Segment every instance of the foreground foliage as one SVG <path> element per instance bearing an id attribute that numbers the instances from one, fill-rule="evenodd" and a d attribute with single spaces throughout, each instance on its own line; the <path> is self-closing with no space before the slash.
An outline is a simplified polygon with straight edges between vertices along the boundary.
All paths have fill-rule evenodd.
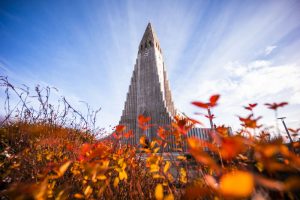
<path id="1" fill-rule="evenodd" d="M 290 129 L 293 135 L 293 142 L 288 145 L 282 137 L 271 138 L 269 133 L 259 122 L 260 117 L 255 117 L 254 110 L 257 104 L 250 104 L 244 108 L 250 112 L 247 117 L 238 117 L 243 127 L 237 132 L 232 134 L 226 126 L 214 127 L 211 131 L 211 141 L 204 141 L 198 138 L 187 137 L 188 130 L 201 122 L 188 118 L 176 117 L 170 128 L 164 127 L 158 127 L 156 140 L 148 141 L 145 135 L 141 137 L 139 146 L 130 146 L 125 144 L 126 138 L 132 137 L 134 133 L 125 131 L 126 127 L 122 125 L 116 126 L 112 136 L 100 139 L 91 133 L 97 132 L 87 120 L 83 120 L 83 115 L 74 109 L 65 101 L 66 108 L 72 111 L 70 116 L 65 109 L 61 115 L 53 109 L 43 96 L 40 89 L 36 89 L 39 97 L 40 109 L 36 110 L 29 107 L 27 102 L 21 94 L 17 93 L 24 105 L 17 110 L 6 109 L 8 114 L 2 121 L 0 129 L 0 147 L 1 197 L 11 199 L 299 199 L 300 180 L 299 176 L 300 164 L 299 151 L 298 130 Z M 213 95 L 208 102 L 192 102 L 198 109 L 210 109 L 216 106 L 220 95 Z M 138 120 L 140 129 L 145 132 L 151 125 L 151 118 L 147 116 L 140 116 Z M 176 154 L 164 151 L 168 148 L 170 136 L 175 137 L 177 143 Z M 288 104 L 284 102 L 280 103 L 266 104 L 277 113 L 277 109 Z M 18 91 L 4 79 L 1 86 Z M 182 152 L 182 147 L 188 145 L 189 152 Z M 215 116 L 210 115 L 206 117 L 211 119 Z"/>

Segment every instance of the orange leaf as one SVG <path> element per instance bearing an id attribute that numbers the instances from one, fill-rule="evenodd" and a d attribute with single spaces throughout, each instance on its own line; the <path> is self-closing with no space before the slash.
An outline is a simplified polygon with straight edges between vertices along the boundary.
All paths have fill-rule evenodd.
<path id="1" fill-rule="evenodd" d="M 64 174 L 68 168 L 71 163 L 71 161 L 68 161 L 62 165 L 59 169 L 59 176 L 65 175 Z"/>
<path id="2" fill-rule="evenodd" d="M 172 193 L 170 194 L 169 194 L 163 199 L 166 200 L 174 200 L 174 197 Z"/>
<path id="3" fill-rule="evenodd" d="M 223 175 L 220 180 L 220 193 L 223 195 L 233 197 L 246 197 L 250 196 L 254 188 L 254 179 L 252 174 L 248 172 L 242 171 L 236 171 Z"/>
<path id="4" fill-rule="evenodd" d="M 229 160 L 233 158 L 244 151 L 247 146 L 246 146 L 243 138 L 238 136 L 234 136 L 236 137 L 226 137 L 222 138 L 221 146 L 220 148 L 220 152 L 223 158 L 227 160 Z"/>
<path id="5" fill-rule="evenodd" d="M 159 133 L 157 133 L 159 137 L 163 139 L 164 141 L 166 138 L 166 132 L 164 128 L 160 127 L 159 127 L 157 131 Z"/>
<path id="6" fill-rule="evenodd" d="M 197 161 L 205 165 L 207 165 L 213 169 L 217 171 L 219 171 L 219 167 L 218 166 L 215 162 L 207 153 L 203 151 L 203 146 L 200 144 L 204 142 L 200 140 L 201 139 L 191 137 L 187 139 L 189 147 L 189 151 Z"/>
<path id="7" fill-rule="evenodd" d="M 84 197 L 84 195 L 77 193 L 75 195 L 74 193 L 74 198 L 79 199 L 83 199 Z"/>

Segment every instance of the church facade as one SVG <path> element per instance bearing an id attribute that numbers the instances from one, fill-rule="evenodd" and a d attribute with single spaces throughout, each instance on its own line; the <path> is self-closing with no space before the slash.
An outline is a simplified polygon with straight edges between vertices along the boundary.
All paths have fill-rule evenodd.
<path id="1" fill-rule="evenodd" d="M 127 129 L 133 131 L 133 137 L 126 140 L 126 143 L 133 145 L 137 145 L 142 134 L 145 134 L 150 141 L 155 137 L 157 137 L 157 130 L 159 126 L 165 127 L 170 125 L 176 115 L 182 114 L 176 110 L 173 102 L 165 65 L 162 52 L 158 38 L 151 24 L 149 22 L 140 43 L 138 53 L 131 80 L 124 108 L 119 124 L 125 125 Z M 188 136 L 194 136 L 203 139 L 209 139 L 209 129 L 193 128 L 188 134 Z M 138 115 L 142 115 L 146 117 L 151 117 L 150 124 L 153 124 L 147 130 L 143 131 L 138 126 Z"/>

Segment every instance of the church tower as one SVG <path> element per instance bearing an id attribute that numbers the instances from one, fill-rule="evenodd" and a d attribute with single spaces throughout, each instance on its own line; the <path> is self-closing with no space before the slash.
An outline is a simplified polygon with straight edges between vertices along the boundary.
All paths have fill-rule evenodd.
<path id="1" fill-rule="evenodd" d="M 143 134 L 142 130 L 138 127 L 138 123 L 137 119 L 140 114 L 146 117 L 151 117 L 150 124 L 154 125 L 144 132 L 150 141 L 151 139 L 157 135 L 157 128 L 160 126 L 170 125 L 173 118 L 177 113 L 172 100 L 169 82 L 167 77 L 165 64 L 163 58 L 162 52 L 159 41 L 151 24 L 149 22 L 140 43 L 137 58 L 127 96 L 124 109 L 122 113 L 121 119 L 119 124 L 125 125 L 128 130 L 132 130 L 134 134 L 133 138 L 129 138 L 127 142 L 132 145 L 139 144 L 139 137 Z"/>

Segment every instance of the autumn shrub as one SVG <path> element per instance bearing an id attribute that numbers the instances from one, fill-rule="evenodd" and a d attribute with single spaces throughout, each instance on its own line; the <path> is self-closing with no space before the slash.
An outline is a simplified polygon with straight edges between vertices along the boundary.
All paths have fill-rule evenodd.
<path id="1" fill-rule="evenodd" d="M 49 102 L 50 89 L 35 88 L 38 103 L 37 109 L 29 105 L 29 90 L 12 86 L 3 76 L 1 82 L 7 98 L 5 104 L 6 115 L 2 120 L 0 130 L 0 147 L 1 155 L 0 159 L 1 185 L 0 195 L 5 199 L 299 199 L 300 180 L 299 176 L 300 164 L 299 151 L 298 130 L 290 129 L 294 140 L 288 142 L 282 137 L 272 137 L 272 133 L 265 130 L 259 122 L 260 117 L 255 117 L 254 110 L 257 104 L 250 104 L 244 108 L 250 111 L 248 116 L 237 118 L 243 124 L 240 130 L 232 134 L 226 126 L 212 127 L 209 140 L 192 137 L 188 137 L 188 131 L 200 122 L 190 118 L 176 116 L 170 126 L 158 128 L 156 139 L 149 141 L 144 134 L 140 139 L 140 144 L 136 146 L 127 145 L 124 139 L 132 137 L 134 133 L 130 131 L 125 131 L 125 125 L 117 125 L 110 136 L 99 136 L 100 129 L 95 128 L 96 111 L 88 115 L 87 120 L 82 113 L 77 111 L 63 98 L 63 110 L 56 110 Z M 220 95 L 213 95 L 208 102 L 193 102 L 195 109 L 213 109 L 217 104 Z M 139 126 L 144 131 L 149 128 L 151 121 L 150 116 L 139 116 L 138 120 Z M 21 105 L 14 107 L 8 103 L 10 91 L 20 99 Z M 170 144 L 169 137 L 174 137 L 177 145 L 176 154 L 166 150 Z M 265 105 L 276 112 L 280 107 L 288 105 L 284 102 Z M 184 152 L 183 146 L 188 144 L 188 152 Z M 213 115 L 209 114 L 206 118 L 213 119 Z"/>

